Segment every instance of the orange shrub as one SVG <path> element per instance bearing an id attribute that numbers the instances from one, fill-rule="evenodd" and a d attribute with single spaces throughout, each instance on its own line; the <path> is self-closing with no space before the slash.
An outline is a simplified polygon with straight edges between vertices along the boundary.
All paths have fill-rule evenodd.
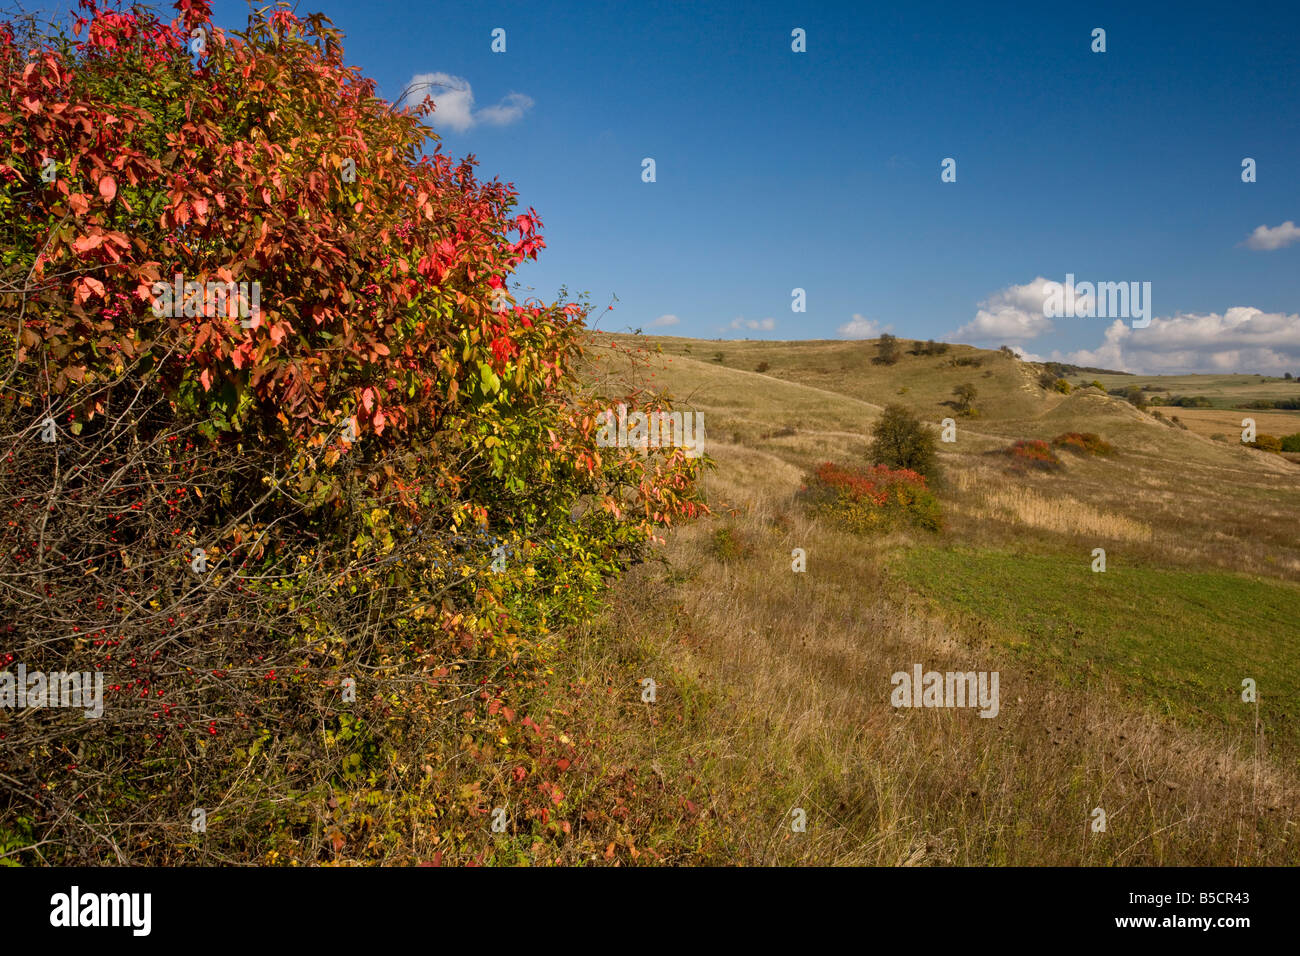
<path id="1" fill-rule="evenodd" d="M 883 530 L 905 523 L 936 531 L 942 527 L 941 509 L 924 476 L 907 469 L 892 469 L 884 465 L 877 465 L 863 471 L 827 462 L 818 467 L 804 491 L 811 513 L 828 516 L 855 532 Z"/>
<path id="2" fill-rule="evenodd" d="M 1106 456 L 1113 454 L 1114 448 L 1094 433 L 1065 432 L 1052 439 L 1052 446 L 1082 454 Z"/>
<path id="3" fill-rule="evenodd" d="M 1047 442 L 1040 440 L 1018 440 L 1009 447 L 1001 452 L 1010 458 L 1018 466 L 1035 468 L 1041 470 L 1056 470 L 1062 467 L 1060 460 Z"/>

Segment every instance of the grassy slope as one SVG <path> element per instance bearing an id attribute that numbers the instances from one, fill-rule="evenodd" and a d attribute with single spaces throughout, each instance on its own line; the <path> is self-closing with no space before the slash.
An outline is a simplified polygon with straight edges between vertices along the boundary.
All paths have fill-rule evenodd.
<path id="1" fill-rule="evenodd" d="M 955 348 L 943 358 L 906 357 L 892 369 L 873 365 L 870 343 L 723 343 L 595 335 L 597 369 L 618 375 L 618 356 L 606 349 L 663 346 L 653 379 L 706 416 L 707 452 L 719 463 L 707 484 L 716 517 L 673 532 L 660 555 L 618 586 L 610 612 L 571 645 L 583 681 L 607 689 L 607 706 L 588 728 L 615 766 L 652 767 L 658 800 L 686 792 L 697 824 L 692 862 L 1041 863 L 1236 863 L 1300 861 L 1291 833 L 1300 820 L 1296 741 L 1300 544 L 1295 528 L 1300 470 L 1282 460 L 1167 427 L 1100 393 L 1049 394 L 1033 385 L 1037 371 L 1000 354 Z M 871 423 L 884 403 L 900 400 L 934 423 L 952 412 L 941 403 L 960 380 L 977 384 L 983 416 L 960 422 L 957 444 L 941 446 L 949 527 L 941 536 L 862 540 L 805 518 L 792 503 L 802 477 L 817 460 L 860 462 Z M 995 669 L 1002 674 L 1003 712 L 993 721 L 966 711 L 896 711 L 888 705 L 889 675 L 915 663 L 938 669 Z M 1049 437 L 1063 430 L 1097 431 L 1119 448 L 1113 460 L 1067 458 L 1060 475 L 1018 474 L 987 453 L 1018 437 Z M 645 803 L 629 822 L 629 839 L 654 846 L 660 814 L 644 788 Z M 1260 734 L 1233 695 L 1244 675 L 1260 681 Z M 660 698 L 652 708 L 636 701 L 635 679 L 655 676 Z M 1105 806 L 1112 824 L 1104 837 L 1087 830 L 1087 812 Z M 1093 547 L 1106 547 L 1110 569 L 1104 577 L 1087 571 Z M 808 812 L 809 834 L 792 834 L 788 815 L 796 806 Z M 942 363 L 964 353 L 984 359 L 982 368 L 951 368 Z M 807 549 L 808 573 L 791 573 L 790 551 Z"/>

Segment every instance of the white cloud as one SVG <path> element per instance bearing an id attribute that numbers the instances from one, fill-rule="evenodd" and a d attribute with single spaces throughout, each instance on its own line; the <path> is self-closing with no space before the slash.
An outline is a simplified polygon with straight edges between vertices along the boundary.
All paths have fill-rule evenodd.
<path id="1" fill-rule="evenodd" d="M 1040 276 L 1025 285 L 1012 285 L 995 293 L 980 303 L 975 319 L 945 337 L 950 341 L 971 341 L 1010 344 L 1035 338 L 1053 329 L 1052 321 L 1044 314 L 1044 302 L 1055 287 L 1062 287 L 1069 293 L 1071 286 L 1066 283 L 1056 283 Z M 1078 310 L 1087 311 L 1090 296 L 1079 296 L 1076 301 Z"/>
<path id="2" fill-rule="evenodd" d="M 736 318 L 730 324 L 728 328 L 735 330 L 739 329 L 760 330 L 774 330 L 776 321 L 772 318 L 766 318 L 759 320 Z"/>
<path id="3" fill-rule="evenodd" d="M 680 320 L 676 315 L 670 314 L 665 314 L 651 321 L 650 325 L 662 327 L 667 326 L 674 326 L 679 324 Z"/>
<path id="4" fill-rule="evenodd" d="M 1233 307 L 1220 314 L 1181 314 L 1166 318 L 1154 318 L 1150 326 L 1136 331 L 1118 319 L 1106 329 L 1103 342 L 1097 349 L 1052 354 L 1052 360 L 1152 374 L 1209 372 L 1278 373 L 1289 371 L 1300 374 L 1300 314 L 1266 313 L 1252 307 Z"/>
<path id="5" fill-rule="evenodd" d="M 427 95 L 432 96 L 435 108 L 431 121 L 435 127 L 441 126 L 463 133 L 479 124 L 502 126 L 518 121 L 534 104 L 533 100 L 524 94 L 508 93 L 497 105 L 475 110 L 472 86 L 466 79 L 442 72 L 415 74 L 407 85 L 407 94 L 399 101 L 398 106 L 417 107 Z"/>
<path id="6" fill-rule="evenodd" d="M 1104 368 L 1120 371 L 1142 371 L 1131 366 L 1124 354 L 1124 340 L 1130 336 L 1133 330 L 1124 321 L 1116 319 L 1105 331 L 1103 343 L 1095 350 L 1079 350 L 1063 355 L 1058 351 L 1052 351 L 1051 360 L 1077 365 Z M 1162 320 L 1154 319 L 1153 324 Z M 1149 327 L 1143 331 L 1150 331 Z"/>
<path id="7" fill-rule="evenodd" d="M 876 320 L 870 320 L 859 314 L 854 313 L 850 321 L 840 326 L 837 331 L 841 337 L 851 339 L 868 339 L 878 337 L 881 333 L 890 329 L 893 325 L 882 327 Z"/>
<path id="8" fill-rule="evenodd" d="M 1293 221 L 1289 220 L 1276 227 L 1258 226 L 1247 239 L 1244 243 L 1250 248 L 1256 250 L 1275 250 L 1300 240 L 1300 229 Z"/>
<path id="9" fill-rule="evenodd" d="M 526 111 L 534 105 L 534 101 L 526 95 L 517 93 L 509 93 L 495 106 L 484 108 L 474 115 L 478 121 L 491 125 L 500 126 L 508 125 L 521 119 Z"/>

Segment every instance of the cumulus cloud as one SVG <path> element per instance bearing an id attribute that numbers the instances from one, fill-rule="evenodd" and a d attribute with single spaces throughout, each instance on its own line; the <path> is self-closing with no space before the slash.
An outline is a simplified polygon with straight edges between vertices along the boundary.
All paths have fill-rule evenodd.
<path id="1" fill-rule="evenodd" d="M 851 339 L 868 339 L 877 337 L 883 332 L 888 331 L 892 326 L 882 326 L 874 320 L 870 320 L 859 314 L 854 313 L 850 321 L 840 326 L 837 331 L 841 337 Z"/>
<path id="2" fill-rule="evenodd" d="M 535 102 L 525 94 L 509 93 L 496 105 L 477 109 L 471 85 L 466 79 L 443 72 L 415 74 L 408 84 L 406 93 L 399 102 L 399 106 L 417 107 L 427 94 L 433 98 L 435 109 L 431 122 L 436 126 L 441 126 L 463 133 L 479 124 L 502 126 L 518 121 Z"/>
<path id="3" fill-rule="evenodd" d="M 659 327 L 672 326 L 679 324 L 680 320 L 676 315 L 670 314 L 665 314 L 651 321 L 650 325 Z"/>
<path id="4" fill-rule="evenodd" d="M 1221 314 L 1180 314 L 1165 318 L 1154 318 L 1149 327 L 1135 330 L 1118 319 L 1105 330 L 1103 341 L 1097 349 L 1052 354 L 1053 360 L 1150 374 L 1211 372 L 1280 373 L 1285 371 L 1300 372 L 1300 314 L 1268 313 L 1249 307 L 1231 307 Z"/>
<path id="5" fill-rule="evenodd" d="M 1012 285 L 995 293 L 979 304 L 977 313 L 973 320 L 945 337 L 951 341 L 969 341 L 1008 344 L 1030 340 L 1050 331 L 1054 328 L 1051 321 L 1044 313 L 1044 303 L 1055 287 L 1064 288 L 1069 296 L 1072 287 L 1065 283 L 1057 283 L 1042 277 L 1036 277 L 1032 282 L 1022 285 Z M 1080 296 L 1075 301 L 1077 310 L 1087 311 L 1090 296 Z"/>
<path id="6" fill-rule="evenodd" d="M 1300 229 L 1293 221 L 1289 220 L 1276 227 L 1258 226 L 1245 241 L 1245 245 L 1251 249 L 1269 251 L 1279 249 L 1300 239 Z"/>
<path id="7" fill-rule="evenodd" d="M 736 318 L 729 324 L 728 328 L 734 330 L 744 329 L 753 330 L 762 330 L 766 331 L 774 329 L 776 324 L 774 318 L 766 318 L 759 320 Z"/>

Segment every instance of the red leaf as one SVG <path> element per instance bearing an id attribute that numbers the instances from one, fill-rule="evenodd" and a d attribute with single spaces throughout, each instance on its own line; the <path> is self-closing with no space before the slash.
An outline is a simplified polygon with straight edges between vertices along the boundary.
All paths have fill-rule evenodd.
<path id="1" fill-rule="evenodd" d="M 104 284 L 93 277 L 82 277 L 77 282 L 74 293 L 74 303 L 80 304 L 89 299 L 92 294 L 103 297 L 105 292 Z"/>
<path id="2" fill-rule="evenodd" d="M 99 181 L 99 192 L 105 201 L 110 201 L 115 197 L 117 189 L 116 183 L 114 179 L 111 175 L 106 175 Z"/>
<path id="3" fill-rule="evenodd" d="M 74 241 L 73 246 L 74 250 L 79 254 L 83 254 L 92 250 L 100 246 L 104 240 L 104 236 L 101 234 L 90 236 L 83 236 Z"/>

